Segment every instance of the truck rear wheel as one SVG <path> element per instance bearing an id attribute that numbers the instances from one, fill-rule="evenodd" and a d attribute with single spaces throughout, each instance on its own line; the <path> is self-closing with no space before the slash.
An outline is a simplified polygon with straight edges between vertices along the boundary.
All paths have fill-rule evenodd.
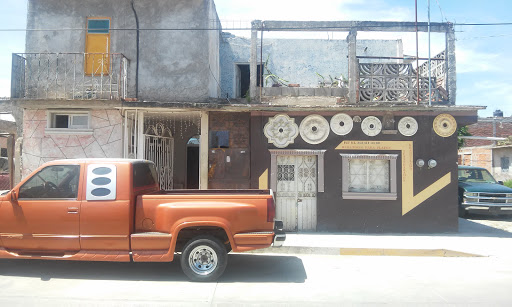
<path id="1" fill-rule="evenodd" d="M 183 272 L 193 281 L 205 282 L 214 281 L 222 275 L 227 265 L 227 255 L 226 250 L 221 242 L 213 236 L 200 236 L 190 240 L 183 249 L 180 261 Z"/>

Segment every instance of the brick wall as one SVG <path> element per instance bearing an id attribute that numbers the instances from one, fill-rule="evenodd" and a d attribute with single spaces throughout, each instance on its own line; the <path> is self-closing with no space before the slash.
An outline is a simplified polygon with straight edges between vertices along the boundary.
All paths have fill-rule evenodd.
<path id="1" fill-rule="evenodd" d="M 478 148 L 464 148 L 459 150 L 459 161 L 460 165 L 465 165 L 481 167 L 491 170 L 492 168 L 492 149 L 489 147 L 484 147 Z"/>
<path id="2" fill-rule="evenodd" d="M 468 130 L 472 136 L 478 136 L 493 137 L 493 122 L 491 118 L 491 120 L 479 121 L 478 123 L 468 126 Z M 496 137 L 509 137 L 512 133 L 512 123 L 509 118 L 503 119 L 498 118 L 496 121 Z M 492 145 L 493 141 L 477 140 L 466 140 L 465 147 L 484 146 L 488 145 Z"/>

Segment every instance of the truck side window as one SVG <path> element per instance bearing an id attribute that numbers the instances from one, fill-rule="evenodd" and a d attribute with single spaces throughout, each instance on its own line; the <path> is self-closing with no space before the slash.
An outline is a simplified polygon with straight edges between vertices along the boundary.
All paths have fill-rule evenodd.
<path id="1" fill-rule="evenodd" d="M 19 199 L 70 199 L 77 198 L 80 168 L 78 165 L 52 165 L 41 170 L 21 186 L 19 193 Z"/>
<path id="2" fill-rule="evenodd" d="M 133 184 L 134 188 L 137 188 L 145 186 L 151 186 L 157 183 L 157 177 L 155 168 L 154 164 L 146 163 L 133 163 Z"/>

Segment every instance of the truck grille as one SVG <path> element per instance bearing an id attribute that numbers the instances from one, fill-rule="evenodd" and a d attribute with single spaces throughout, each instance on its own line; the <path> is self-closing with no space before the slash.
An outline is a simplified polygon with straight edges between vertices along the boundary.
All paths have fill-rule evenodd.
<path id="1" fill-rule="evenodd" d="M 465 195 L 465 203 L 480 204 L 508 204 L 512 205 L 512 198 L 508 198 L 506 193 L 477 193 L 471 192 L 472 196 Z"/>

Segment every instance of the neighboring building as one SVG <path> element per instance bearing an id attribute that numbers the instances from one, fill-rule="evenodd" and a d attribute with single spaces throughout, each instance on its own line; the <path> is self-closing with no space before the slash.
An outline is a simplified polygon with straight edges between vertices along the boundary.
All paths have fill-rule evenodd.
<path id="1" fill-rule="evenodd" d="M 489 145 L 485 146 L 465 147 L 459 149 L 459 164 L 461 165 L 476 166 L 485 168 L 490 171 L 496 180 L 505 181 L 512 179 L 512 170 L 510 170 L 510 163 L 512 160 L 512 145 L 506 145 L 498 146 Z"/>
<path id="2" fill-rule="evenodd" d="M 482 137 L 482 139 L 470 139 L 465 140 L 464 147 L 459 149 L 459 164 L 464 165 L 483 167 L 490 171 L 497 180 L 504 181 L 512 179 L 512 171 L 509 171 L 510 161 L 512 161 L 512 146 L 509 141 L 495 141 L 483 139 L 486 137 L 496 137 L 509 138 L 512 134 L 512 119 L 509 117 L 506 118 L 501 116 L 492 118 L 479 118 L 477 123 L 468 126 L 468 130 L 472 136 Z"/>
<path id="3" fill-rule="evenodd" d="M 500 116 L 502 117 L 484 118 L 478 118 L 478 122 L 474 124 L 468 126 L 468 131 L 472 136 L 491 137 L 500 137 L 507 138 L 512 135 L 512 118 L 506 117 Z M 464 146 L 466 147 L 470 147 L 492 145 L 496 142 L 493 141 L 480 139 L 466 139 Z"/>
<path id="4" fill-rule="evenodd" d="M 329 22 L 253 21 L 250 40 L 222 33 L 213 0 L 196 0 L 179 2 L 139 0 L 131 8 L 130 1 L 85 1 L 29 0 L 28 29 L 86 28 L 82 31 L 28 31 L 26 53 L 13 55 L 12 99 L 1 104 L 13 113 L 18 125 L 16 148 L 19 177 L 25 176 L 46 161 L 62 158 L 107 157 L 135 157 L 155 160 L 163 189 L 195 188 L 271 188 L 276 192 L 277 214 L 288 230 L 310 231 L 397 232 L 444 232 L 457 230 L 457 147 L 456 126 L 475 123 L 478 107 L 455 106 L 455 40 L 453 24 L 433 23 L 430 31 L 446 34 L 446 51 L 432 63 L 445 74 L 435 73 L 430 94 L 427 77 L 417 78 L 412 65 L 405 63 L 401 40 L 357 40 L 357 31 L 414 31 L 415 25 L 409 22 L 365 22 L 335 21 Z M 264 39 L 260 47 L 262 31 L 316 31 L 320 29 L 349 32 L 347 40 L 292 40 Z M 427 32 L 427 23 L 419 23 L 418 31 Z"/>

